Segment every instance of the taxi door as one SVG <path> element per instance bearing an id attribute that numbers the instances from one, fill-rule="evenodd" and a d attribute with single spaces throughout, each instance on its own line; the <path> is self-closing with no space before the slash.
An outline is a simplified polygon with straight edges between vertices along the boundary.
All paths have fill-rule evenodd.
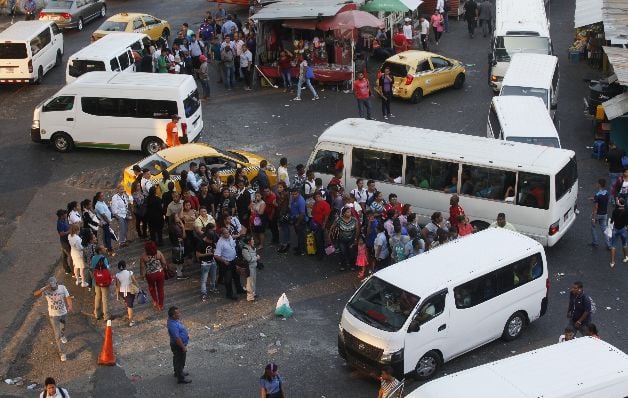
<path id="1" fill-rule="evenodd" d="M 433 68 L 433 72 L 435 84 L 433 86 L 435 91 L 436 90 L 442 89 L 452 85 L 453 85 L 455 77 L 452 70 L 453 66 L 449 61 L 441 57 L 437 56 L 433 56 L 430 60 Z"/>
<path id="2" fill-rule="evenodd" d="M 414 79 L 416 80 L 416 83 L 412 85 L 416 87 L 421 87 L 424 95 L 431 93 L 435 90 L 436 81 L 434 75 L 432 66 L 428 59 L 423 59 L 418 62 Z"/>

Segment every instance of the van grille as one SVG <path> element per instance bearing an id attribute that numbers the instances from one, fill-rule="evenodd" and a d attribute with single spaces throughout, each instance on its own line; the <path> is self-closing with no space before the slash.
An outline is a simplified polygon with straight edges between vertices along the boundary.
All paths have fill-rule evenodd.
<path id="1" fill-rule="evenodd" d="M 380 359 L 383 352 L 383 349 L 378 348 L 367 343 L 357 338 L 346 331 L 343 331 L 343 334 L 345 343 L 345 347 L 350 350 L 367 358 L 377 361 Z"/>

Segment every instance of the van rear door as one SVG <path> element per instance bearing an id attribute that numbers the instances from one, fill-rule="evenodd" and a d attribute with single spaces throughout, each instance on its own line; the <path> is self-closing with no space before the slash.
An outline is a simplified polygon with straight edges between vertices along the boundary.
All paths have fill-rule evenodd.
<path id="1" fill-rule="evenodd" d="M 0 82 L 10 82 L 13 80 L 31 79 L 32 75 L 32 62 L 30 54 L 30 50 L 26 42 L 22 41 L 17 42 L 13 41 L 0 42 Z"/>

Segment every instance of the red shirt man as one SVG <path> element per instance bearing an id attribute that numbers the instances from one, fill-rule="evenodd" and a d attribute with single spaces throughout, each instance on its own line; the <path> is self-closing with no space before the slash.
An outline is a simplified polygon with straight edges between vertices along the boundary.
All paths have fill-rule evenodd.
<path id="1" fill-rule="evenodd" d="M 407 50 L 408 48 L 408 41 L 405 36 L 401 31 L 397 31 L 393 36 L 393 43 L 395 51 L 395 53 L 399 53 Z"/>
<path id="2" fill-rule="evenodd" d="M 358 75 L 358 79 L 354 81 L 354 92 L 357 99 L 368 99 L 370 96 L 370 92 L 369 81 L 365 78 L 363 73 L 360 72 Z"/>
<path id="3" fill-rule="evenodd" d="M 398 218 L 401 213 L 403 209 L 403 205 L 399 202 L 397 197 L 396 194 L 390 194 L 389 197 L 389 203 L 383 206 L 386 212 L 386 213 L 390 210 L 394 210 L 395 214 L 394 218 Z"/>
<path id="4" fill-rule="evenodd" d="M 276 209 L 276 195 L 268 187 L 263 190 L 263 199 L 265 203 L 265 207 L 264 214 L 268 220 L 274 220 Z"/>
<path id="5" fill-rule="evenodd" d="M 321 226 L 324 226 L 326 219 L 330 215 L 331 211 L 331 207 L 326 201 L 322 199 L 322 195 L 318 191 L 314 196 L 315 202 L 312 208 L 312 221 Z"/>
<path id="6" fill-rule="evenodd" d="M 465 214 L 464 210 L 459 204 L 459 196 L 455 193 L 450 199 L 450 208 L 449 212 L 450 216 L 449 221 L 451 226 L 458 226 L 458 216 L 460 215 L 464 216 Z"/>

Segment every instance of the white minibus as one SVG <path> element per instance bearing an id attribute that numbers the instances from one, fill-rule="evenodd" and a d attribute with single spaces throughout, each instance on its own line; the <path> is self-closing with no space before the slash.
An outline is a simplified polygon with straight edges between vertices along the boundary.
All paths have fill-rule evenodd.
<path id="1" fill-rule="evenodd" d="M 500 96 L 506 96 L 510 95 L 521 96 L 532 96 L 541 98 L 552 119 L 556 120 L 556 111 L 558 106 L 559 86 L 559 72 L 558 59 L 556 56 L 535 54 L 515 54 L 503 80 L 500 92 Z"/>
<path id="2" fill-rule="evenodd" d="M 338 346 L 339 354 L 351 365 L 371 375 L 385 365 L 392 366 L 398 378 L 411 373 L 415 379 L 426 380 L 434 376 L 445 362 L 501 337 L 508 342 L 521 336 L 524 327 L 546 313 L 548 302 L 549 276 L 543 247 L 537 242 L 519 233 L 501 228 L 490 228 L 475 234 L 469 235 L 383 269 L 374 274 L 358 289 L 345 306 L 339 325 Z"/>
<path id="3" fill-rule="evenodd" d="M 549 29 L 549 22 L 546 16 L 544 0 L 496 0 L 495 28 L 493 34 L 489 56 L 489 85 L 497 93 L 501 88 L 501 83 L 509 66 L 512 56 L 517 53 L 553 54 L 553 52 Z"/>
<path id="4" fill-rule="evenodd" d="M 138 51 L 141 54 L 144 48 L 144 42 L 151 39 L 146 34 L 125 32 L 114 35 L 107 35 L 100 40 L 92 43 L 70 56 L 68 60 L 66 72 L 66 84 L 70 83 L 83 74 L 93 71 L 136 71 L 135 61 L 132 50 Z"/>
<path id="5" fill-rule="evenodd" d="M 58 152 L 66 152 L 78 147 L 135 150 L 141 150 L 148 154 L 152 154 L 160 150 L 166 141 L 166 126 L 172 115 L 179 114 L 182 129 L 190 142 L 198 138 L 203 127 L 203 122 L 197 87 L 193 77 L 189 75 L 169 74 L 106 72 L 91 72 L 80 77 L 37 106 L 34 112 L 31 137 L 34 142 L 50 142 Z"/>
<path id="6" fill-rule="evenodd" d="M 46 21 L 19 21 L 0 33 L 0 83 L 41 83 L 44 75 L 55 66 L 61 65 L 64 49 L 63 34 L 54 22 Z"/>
<path id="7" fill-rule="evenodd" d="M 391 192 L 396 194 L 400 202 L 410 204 L 420 223 L 427 224 L 434 212 L 448 213 L 451 194 L 456 193 L 460 196 L 460 203 L 473 224 L 482 230 L 495 220 L 498 213 L 503 212 L 518 231 L 527 235 L 547 246 L 553 246 L 575 222 L 578 185 L 576 158 L 573 151 L 461 134 L 402 126 L 356 118 L 343 120 L 331 126 L 321 134 L 308 162 L 308 167 L 327 184 L 339 171 L 347 193 L 356 186 L 356 179 L 373 180 L 386 200 Z"/>
<path id="8" fill-rule="evenodd" d="M 427 383 L 410 393 L 406 398 L 464 398 L 471 397 L 494 398 L 622 398 L 628 397 L 628 355 L 617 348 L 599 339 L 588 337 L 583 337 L 528 352 L 445 376 Z M 583 358 L 578 364 L 574 358 Z"/>
<path id="9" fill-rule="evenodd" d="M 560 139 L 554 123 L 551 118 L 543 101 L 539 97 L 523 96 L 496 96 L 492 98 L 487 124 L 487 137 L 505 140 L 560 148 Z"/>

